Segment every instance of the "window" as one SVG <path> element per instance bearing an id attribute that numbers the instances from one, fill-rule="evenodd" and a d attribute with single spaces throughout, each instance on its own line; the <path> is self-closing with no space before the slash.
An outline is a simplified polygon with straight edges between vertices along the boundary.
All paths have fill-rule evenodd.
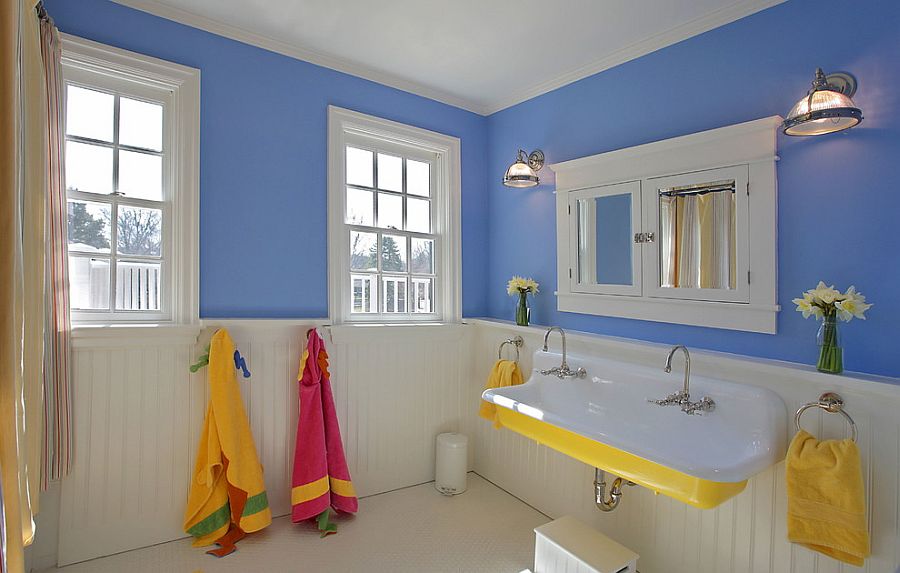
<path id="1" fill-rule="evenodd" d="M 68 239 L 71 311 L 75 323 L 168 322 L 190 323 L 196 321 L 197 201 L 199 90 L 199 71 L 67 36 L 62 44 L 65 100 L 65 176 L 68 200 Z"/>
<path id="2" fill-rule="evenodd" d="M 435 322 L 459 320 L 458 254 L 459 250 L 459 139 L 332 107 L 329 111 L 329 221 L 331 300 L 332 320 L 336 322 Z"/>

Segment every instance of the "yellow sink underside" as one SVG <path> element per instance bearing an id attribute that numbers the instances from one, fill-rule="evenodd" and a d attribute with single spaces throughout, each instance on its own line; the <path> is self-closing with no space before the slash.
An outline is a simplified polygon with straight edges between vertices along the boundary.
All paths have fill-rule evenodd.
<path id="1" fill-rule="evenodd" d="M 599 468 L 643 486 L 659 494 L 663 494 L 695 507 L 709 509 L 717 506 L 741 492 L 745 488 L 747 481 L 734 483 L 718 482 L 697 478 L 561 428 L 503 407 L 496 407 L 503 426 L 592 466 Z"/>

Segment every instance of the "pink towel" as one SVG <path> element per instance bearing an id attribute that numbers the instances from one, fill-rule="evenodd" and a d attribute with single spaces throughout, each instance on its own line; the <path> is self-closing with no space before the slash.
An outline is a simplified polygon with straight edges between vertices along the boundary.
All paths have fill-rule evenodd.
<path id="1" fill-rule="evenodd" d="M 299 376 L 299 415 L 292 484 L 292 520 L 296 522 L 315 517 L 329 507 L 342 512 L 355 513 L 358 509 L 358 503 L 344 454 L 329 378 L 327 353 L 322 340 L 312 328 L 308 333 L 308 343 L 301 360 Z"/>

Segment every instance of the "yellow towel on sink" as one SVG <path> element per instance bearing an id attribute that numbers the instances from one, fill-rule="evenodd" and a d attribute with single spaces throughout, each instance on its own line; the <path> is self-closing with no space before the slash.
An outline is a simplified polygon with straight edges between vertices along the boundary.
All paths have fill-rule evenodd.
<path id="1" fill-rule="evenodd" d="M 492 369 L 485 390 L 490 389 L 506 387 L 521 384 L 523 381 L 521 372 L 516 362 L 508 360 L 498 360 Z M 493 403 L 482 400 L 479 413 L 480 417 L 493 421 L 494 428 L 501 428 L 502 425 L 497 414 L 497 406 Z"/>
<path id="2" fill-rule="evenodd" d="M 788 504 L 787 527 L 789 540 L 848 564 L 861 566 L 871 550 L 865 512 L 866 501 L 858 446 L 850 439 L 820 441 L 802 429 L 794 438 L 789 447 L 786 459 L 786 480 Z"/>

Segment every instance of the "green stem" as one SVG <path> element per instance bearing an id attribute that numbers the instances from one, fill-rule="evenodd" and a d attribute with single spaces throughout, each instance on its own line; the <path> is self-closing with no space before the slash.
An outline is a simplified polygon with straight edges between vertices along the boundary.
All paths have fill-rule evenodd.
<path id="1" fill-rule="evenodd" d="M 527 302 L 527 291 L 520 291 L 516 312 L 516 324 L 522 326 L 528 326 L 529 322 L 529 316 Z"/>
<path id="2" fill-rule="evenodd" d="M 821 327 L 820 350 L 819 358 L 817 364 L 817 369 L 823 372 L 832 373 L 839 373 L 843 371 L 842 350 L 838 343 L 838 334 L 836 316 L 833 314 L 827 314 L 823 319 L 823 323 Z"/>

